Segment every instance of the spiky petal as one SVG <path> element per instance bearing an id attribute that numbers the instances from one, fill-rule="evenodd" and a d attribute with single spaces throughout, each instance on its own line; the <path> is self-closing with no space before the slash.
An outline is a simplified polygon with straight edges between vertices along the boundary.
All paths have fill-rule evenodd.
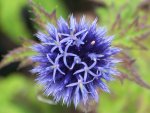
<path id="1" fill-rule="evenodd" d="M 98 102 L 98 97 L 97 88 L 101 88 L 104 92 L 109 92 L 108 88 L 104 81 L 110 81 L 113 79 L 113 75 L 116 75 L 118 72 L 114 67 L 118 60 L 111 57 L 117 53 L 121 50 L 110 46 L 113 38 L 113 36 L 106 36 L 106 29 L 101 27 L 97 28 L 97 19 L 90 25 L 85 21 L 85 17 L 81 18 L 79 24 L 73 16 L 70 17 L 70 25 L 61 17 L 58 21 L 58 26 L 57 28 L 50 24 L 47 25 L 47 29 L 48 35 L 41 32 L 38 33 L 37 36 L 40 39 L 41 43 L 33 46 L 33 49 L 39 53 L 37 56 L 32 57 L 33 61 L 40 63 L 31 71 L 34 73 L 38 73 L 37 82 L 43 85 L 47 96 L 52 95 L 57 103 L 61 100 L 68 105 L 73 102 L 75 106 L 82 102 L 86 105 L 87 101 L 92 99 Z"/>

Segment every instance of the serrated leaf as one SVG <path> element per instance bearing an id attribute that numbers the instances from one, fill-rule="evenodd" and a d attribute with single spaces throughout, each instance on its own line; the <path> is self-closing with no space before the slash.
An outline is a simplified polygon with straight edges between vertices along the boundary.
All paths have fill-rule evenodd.
<path id="1" fill-rule="evenodd" d="M 9 53 L 5 55 L 0 63 L 0 68 L 1 68 L 11 63 L 19 61 L 22 62 L 21 65 L 21 67 L 27 65 L 28 64 L 32 64 L 32 61 L 28 58 L 31 56 L 37 54 L 33 51 L 32 50 L 29 45 L 27 46 L 24 45 L 24 46 L 17 48 L 9 52 L 7 52 Z M 24 62 L 25 61 L 27 62 Z"/>
<path id="2" fill-rule="evenodd" d="M 150 17 L 146 12 L 142 12 L 139 8 L 140 4 L 141 6 L 141 1 L 139 0 L 133 0 L 132 3 L 128 0 L 117 1 L 113 0 L 108 0 L 106 3 L 108 7 L 107 9 L 99 9 L 98 12 L 102 24 L 106 25 L 109 30 L 109 34 L 114 34 L 116 38 L 115 39 L 113 43 L 114 45 L 120 47 L 118 48 L 122 48 L 124 53 L 130 56 L 130 57 L 126 58 L 128 57 L 124 56 L 119 59 L 123 59 L 123 65 L 124 64 L 123 68 L 121 64 L 120 69 L 120 70 L 124 72 L 120 77 L 125 78 L 145 88 L 146 88 L 150 89 L 150 85 L 146 82 L 145 81 L 143 76 L 147 75 L 150 73 L 144 71 L 145 73 L 144 75 L 140 73 L 142 72 L 148 68 L 149 68 L 149 64 L 148 66 L 145 62 L 149 62 L 148 58 L 144 63 L 144 59 L 146 59 L 146 54 L 149 50 L 148 45 L 143 40 L 147 39 L 147 43 L 148 42 L 148 38 L 150 38 L 149 34 L 150 32 L 150 25 L 148 21 Z M 133 60 L 137 62 L 133 65 L 131 64 Z M 145 54 L 141 54 L 143 50 L 144 52 L 145 50 Z M 135 55 L 136 52 L 141 53 Z M 129 64 L 126 62 L 129 61 Z M 141 65 L 145 64 L 144 66 Z"/>

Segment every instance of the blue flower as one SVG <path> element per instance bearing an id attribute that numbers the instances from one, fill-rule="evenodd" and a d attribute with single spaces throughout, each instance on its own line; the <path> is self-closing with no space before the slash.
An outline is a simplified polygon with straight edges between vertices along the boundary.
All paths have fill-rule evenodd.
<path id="1" fill-rule="evenodd" d="M 38 53 L 38 55 L 32 57 L 32 60 L 39 64 L 33 68 L 32 72 L 38 74 L 36 81 L 44 87 L 44 93 L 48 96 L 53 96 L 55 101 L 57 102 L 61 101 L 66 104 L 69 105 L 73 102 L 76 108 L 79 103 L 86 104 L 88 101 L 93 100 L 98 101 L 98 94 L 97 89 L 99 88 L 105 92 L 109 92 L 106 82 L 113 80 L 113 75 L 119 74 L 115 68 L 115 64 L 119 61 L 112 56 L 116 54 L 120 51 L 120 49 L 110 46 L 114 36 L 106 36 L 106 29 L 101 27 L 97 27 L 97 19 L 95 19 L 91 25 L 86 21 L 84 15 L 78 23 L 75 18 L 71 15 L 69 25 L 61 16 L 57 23 L 57 28 L 51 24 L 47 24 L 47 33 L 38 32 L 36 35 L 41 42 L 40 44 L 33 45 L 32 49 Z"/>

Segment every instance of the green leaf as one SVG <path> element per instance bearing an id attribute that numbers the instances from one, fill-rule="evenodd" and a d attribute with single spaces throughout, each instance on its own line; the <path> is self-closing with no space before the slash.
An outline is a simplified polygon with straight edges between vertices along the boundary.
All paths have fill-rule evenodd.
<path id="1" fill-rule="evenodd" d="M 61 16 L 65 18 L 67 17 L 68 13 L 68 11 L 67 11 L 63 1 L 59 0 L 43 0 L 45 1 L 37 0 L 31 0 L 30 2 L 31 6 L 30 4 L 34 17 L 32 19 L 34 23 L 35 21 L 35 28 L 39 29 L 37 30 L 41 30 L 45 31 L 46 27 L 45 29 L 46 26 L 45 25 L 49 22 L 55 25 L 56 25 L 57 19 L 58 18 Z"/>
<path id="2" fill-rule="evenodd" d="M 11 38 L 11 40 L 15 42 L 16 43 L 21 43 L 21 41 L 20 37 L 25 37 L 30 38 L 31 36 L 25 24 L 26 24 L 24 20 L 23 19 L 22 14 L 23 8 L 30 5 L 28 1 L 29 0 L 12 0 L 14 1 L 6 0 L 1 0 L 0 3 L 1 16 L 0 17 L 0 25 L 2 29 L 3 32 Z M 42 7 L 49 13 L 53 12 L 55 10 L 58 17 L 60 16 L 67 17 L 67 13 L 68 13 L 65 6 L 61 0 L 33 0 L 33 2 L 34 2 Z M 39 12 L 38 14 L 40 14 Z"/>
<path id="3" fill-rule="evenodd" d="M 5 78 L 0 78 L 0 92 L 1 90 L 0 97 L 0 113 L 72 113 L 73 108 L 71 109 L 68 107 L 60 105 L 62 104 L 52 105 L 49 104 L 43 103 L 37 99 L 37 95 L 40 91 L 41 89 L 42 88 L 36 85 L 35 84 L 32 79 L 26 76 L 19 73 L 13 73 L 9 75 Z"/>
<path id="4" fill-rule="evenodd" d="M 38 5 L 39 5 L 45 9 L 43 10 L 45 10 L 49 13 L 50 13 L 54 10 L 56 10 L 56 13 L 58 17 L 60 16 L 67 17 L 68 10 L 67 12 L 64 2 L 61 0 L 33 0 L 33 2 L 34 2 Z"/>
<path id="5" fill-rule="evenodd" d="M 133 84 L 129 81 L 125 81 L 124 84 L 121 85 L 119 81 L 117 83 L 116 81 L 114 82 L 109 84 L 111 90 L 111 94 L 103 93 L 103 91 L 100 95 L 100 98 L 98 110 L 98 113 L 104 112 L 105 113 L 145 113 L 150 111 L 148 104 L 150 104 L 149 97 L 150 99 L 149 90 L 147 89 L 145 89 L 135 84 Z"/>
<path id="6" fill-rule="evenodd" d="M 0 24 L 3 32 L 11 38 L 11 40 L 15 42 L 16 43 L 22 42 L 21 41 L 20 37 L 25 37 L 29 38 L 31 37 L 27 29 L 22 16 L 22 12 L 23 8 L 27 5 L 27 0 L 12 0 L 14 1 L 6 0 L 1 0 L 0 3 L 0 8 L 1 12 L 0 19 Z"/>
<path id="7" fill-rule="evenodd" d="M 20 94 L 21 92 L 25 94 L 27 94 L 27 92 L 26 92 L 29 87 L 29 84 L 26 84 L 31 82 L 27 81 L 27 77 L 26 79 L 22 74 L 16 73 L 12 74 L 7 78 L 5 79 L 0 79 L 0 91 L 3 93 L 0 93 L 0 103 L 1 101 L 0 112 L 3 113 L 33 113 L 31 109 L 27 108 L 24 108 L 26 107 L 21 105 L 23 104 L 17 104 L 17 98 L 19 99 L 19 98 L 22 99 L 19 96 L 17 97 L 17 94 Z"/>

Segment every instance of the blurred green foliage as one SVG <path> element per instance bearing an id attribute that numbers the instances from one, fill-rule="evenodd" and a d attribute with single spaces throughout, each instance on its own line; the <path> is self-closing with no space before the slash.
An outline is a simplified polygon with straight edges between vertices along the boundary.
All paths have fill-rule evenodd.
<path id="1" fill-rule="evenodd" d="M 99 24 L 103 26 L 106 26 L 109 30 L 107 31 L 111 34 L 115 34 L 115 39 L 114 43 L 119 43 L 125 45 L 129 47 L 133 46 L 131 39 L 135 38 L 144 32 L 145 32 L 145 30 L 141 30 L 137 32 L 135 27 L 134 25 L 131 29 L 129 26 L 131 26 L 132 22 L 136 19 L 142 15 L 142 14 L 137 13 L 140 1 L 141 0 L 132 0 L 132 4 L 130 0 L 117 0 L 119 1 L 113 0 L 107 0 L 107 2 L 106 3 L 108 8 L 98 9 L 97 8 L 97 12 L 100 18 L 100 20 Z M 112 28 L 112 27 L 115 22 L 117 23 L 118 21 L 118 28 Z"/>
<path id="2" fill-rule="evenodd" d="M 139 85 L 134 84 L 129 81 L 124 81 L 123 85 L 122 83 L 121 85 L 119 81 L 117 83 L 116 81 L 114 82 L 109 84 L 109 85 L 111 89 L 111 94 L 101 93 L 100 98 L 100 103 L 98 109 L 99 113 L 149 113 L 150 111 L 149 104 L 150 106 L 150 91 L 148 89 L 144 89 L 144 88 L 137 86 Z"/>
<path id="3" fill-rule="evenodd" d="M 0 78 L 0 92 L 1 90 L 0 97 L 0 113 L 51 113 L 65 113 L 70 111 L 70 113 L 71 113 L 71 109 L 64 106 L 58 105 L 51 105 L 38 101 L 37 97 L 38 91 L 40 87 L 34 84 L 32 79 L 21 74 L 17 73 L 13 73 L 8 77 L 4 79 L 5 78 Z M 131 84 L 129 81 L 125 81 L 123 85 L 122 86 L 118 80 L 118 82 L 114 82 L 109 84 L 109 85 L 111 89 L 111 94 L 107 94 L 103 92 L 101 93 L 100 98 L 98 110 L 98 113 L 149 113 L 150 109 L 149 107 L 150 103 L 149 98 L 150 100 L 150 94 L 149 90 L 141 88 L 135 84 Z"/>
<path id="4" fill-rule="evenodd" d="M 14 73 L 5 78 L 0 77 L 0 113 L 64 113 L 71 112 L 70 108 L 66 108 L 66 106 L 56 105 L 49 105 L 38 101 L 36 97 L 38 92 L 40 88 L 35 85 L 34 80 L 26 76 L 19 73 Z M 111 94 L 108 94 L 101 92 L 99 105 L 98 108 L 98 113 L 150 113 L 150 91 L 139 86 L 127 80 L 126 79 L 122 85 L 119 80 L 112 83 L 108 83 L 111 90 Z M 147 30 L 141 30 L 137 32 L 134 27 L 128 30 L 127 32 L 125 31 L 124 35 L 121 34 L 123 30 L 127 30 L 129 26 L 134 20 L 137 17 L 143 15 L 143 12 L 139 12 L 138 15 L 135 15 L 135 11 L 139 4 L 140 0 L 106 0 L 105 2 L 108 8 L 103 8 L 97 9 L 98 17 L 99 15 L 100 20 L 99 24 L 107 27 L 110 34 L 115 34 L 116 38 L 114 42 L 115 46 L 118 44 L 130 47 L 137 47 L 131 40 L 138 36 L 143 34 Z M 0 23 L 2 31 L 8 35 L 15 43 L 21 43 L 20 36 L 29 38 L 31 37 L 28 31 L 21 15 L 22 8 L 29 4 L 27 0 L 14 0 L 11 2 L 8 0 L 1 0 L 0 3 L 1 14 L 0 18 L 1 22 Z M 150 83 L 149 69 L 150 65 L 150 51 L 145 51 L 131 50 L 129 54 L 136 59 L 136 66 L 143 79 Z M 65 6 L 61 0 L 34 0 L 34 2 L 43 7 L 46 11 L 50 13 L 56 9 L 57 17 L 62 16 L 66 18 L 68 13 Z M 121 11 L 120 17 L 122 21 L 121 26 L 117 29 L 111 29 L 115 21 L 117 16 L 120 11 Z M 30 56 L 31 51 L 27 51 L 27 53 L 19 55 L 22 57 L 25 56 Z M 13 62 L 15 59 L 8 57 L 8 63 Z M 149 42 L 145 41 L 143 44 L 149 48 Z M 146 24 L 150 24 L 149 20 Z M 22 61 L 25 59 L 21 59 Z"/>
<path id="5" fill-rule="evenodd" d="M 1 12 L 0 17 L 0 26 L 3 32 L 8 35 L 13 42 L 18 43 L 18 44 L 22 42 L 21 37 L 26 38 L 30 38 L 32 37 L 27 28 L 27 26 L 24 19 L 23 15 L 23 11 L 25 8 L 29 8 L 29 6 L 30 2 L 27 0 L 12 0 L 14 1 L 6 0 L 1 0 L 0 3 L 0 8 Z M 67 11 L 61 0 L 31 0 L 35 3 L 43 7 L 49 13 L 50 13 L 54 10 L 57 10 L 56 15 L 59 16 L 67 17 Z M 30 13 L 30 9 L 26 9 L 27 10 L 29 10 L 29 14 Z"/>
<path id="6" fill-rule="evenodd" d="M 32 78 L 26 77 L 26 76 L 19 73 L 14 73 L 5 78 L 0 78 L 0 92 L 1 90 L 0 97 L 0 113 L 66 113 L 69 109 L 64 106 L 60 105 L 51 105 L 40 102 L 37 98 L 38 92 L 40 88 L 40 87 L 34 84 Z"/>
<path id="7" fill-rule="evenodd" d="M 123 0 L 119 1 L 111 0 L 107 0 L 106 5 L 107 3 L 108 8 L 106 9 L 97 9 L 97 13 L 99 14 L 100 20 L 99 24 L 107 27 L 108 29 L 109 34 L 113 34 L 115 35 L 115 39 L 113 42 L 113 44 L 118 46 L 119 44 L 119 47 L 126 47 L 130 48 L 128 50 L 123 48 L 122 48 L 124 52 L 125 52 L 131 56 L 132 56 L 132 59 L 135 59 L 136 68 L 137 68 L 139 74 L 143 76 L 140 76 L 149 83 L 150 83 L 149 75 L 150 59 L 150 54 L 149 50 L 150 48 L 149 44 L 150 40 L 150 36 L 146 37 L 148 38 L 144 37 L 145 34 L 150 33 L 150 28 L 139 28 L 135 25 L 134 27 L 133 23 L 138 20 L 138 24 L 142 26 L 150 26 L 150 20 L 149 22 L 150 16 L 148 13 L 149 12 L 140 11 L 139 6 L 141 1 L 139 0 L 133 0 L 131 4 L 131 1 L 129 0 Z M 146 39 L 144 41 L 142 40 L 136 40 L 138 41 L 136 42 L 132 41 L 135 40 L 140 37 L 140 38 Z M 142 48 L 140 48 L 137 42 L 142 42 L 140 44 L 142 45 L 139 45 L 144 47 Z M 144 16 L 145 15 L 146 15 L 148 19 L 143 20 Z M 117 22 L 116 28 L 113 28 L 115 22 Z M 144 48 L 148 49 L 146 50 L 142 49 Z"/>
<path id="8" fill-rule="evenodd" d="M 42 7 L 49 13 L 50 13 L 54 10 L 56 10 L 56 16 L 58 17 L 63 16 L 65 19 L 67 16 L 67 14 L 68 12 L 64 3 L 62 0 L 42 0 L 44 1 L 38 0 L 33 0 L 33 2 L 34 2 Z"/>
<path id="9" fill-rule="evenodd" d="M 134 29 L 134 27 L 130 29 L 129 26 L 137 17 L 143 16 L 143 12 L 136 13 L 137 8 L 139 8 L 139 4 L 140 0 L 133 0 L 131 4 L 131 0 L 107 0 L 108 9 L 98 9 L 97 11 L 100 16 L 100 24 L 105 26 L 110 29 L 109 30 L 110 35 L 111 34 L 115 34 L 115 39 L 114 44 L 118 44 L 130 47 L 134 47 L 138 46 L 134 44 L 131 40 L 140 36 L 145 32 L 149 32 L 150 29 L 144 29 L 137 32 L 135 27 Z M 150 111 L 150 107 L 149 109 L 150 103 L 150 91 L 130 82 L 131 81 L 125 80 L 123 84 L 121 84 L 118 80 L 118 84 L 117 82 L 111 83 L 109 85 L 112 91 L 111 95 L 106 94 L 102 93 L 100 97 L 99 113 L 149 113 Z M 146 83 L 150 83 L 149 71 L 150 63 L 150 54 L 149 50 L 147 51 L 143 51 L 139 49 L 135 49 L 128 51 L 124 51 L 131 55 L 133 59 L 137 59 L 135 63 L 138 71 L 141 76 L 142 74 L 142 78 L 148 82 Z M 112 27 L 118 15 L 120 16 L 122 22 L 118 29 L 114 30 Z M 148 41 L 147 44 L 145 40 L 144 45 L 150 50 L 149 43 Z M 150 22 L 150 21 L 144 21 L 147 26 Z M 125 33 L 123 36 L 121 33 L 124 29 Z M 145 14 L 148 16 L 149 15 L 150 16 L 149 14 Z M 149 38 L 147 41 L 149 40 L 150 42 Z"/>
<path id="10" fill-rule="evenodd" d="M 1 0 L 0 3 L 1 14 L 0 17 L 0 23 L 2 31 L 8 35 L 13 41 L 17 43 L 22 41 L 21 40 L 20 37 L 25 37 L 29 38 L 31 37 L 28 30 L 27 29 L 24 22 L 23 23 L 23 18 L 21 12 L 22 14 L 23 9 L 27 4 L 27 0 L 12 0 L 14 1 L 6 0 Z"/>

